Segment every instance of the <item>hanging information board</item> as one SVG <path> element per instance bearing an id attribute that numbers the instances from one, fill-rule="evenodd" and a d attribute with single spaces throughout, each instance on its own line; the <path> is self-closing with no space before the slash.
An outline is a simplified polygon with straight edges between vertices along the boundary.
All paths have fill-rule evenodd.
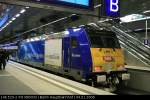
<path id="1" fill-rule="evenodd" d="M 101 16 L 112 17 L 120 17 L 120 0 L 102 0 L 101 2 L 102 4 L 102 6 L 101 9 L 102 7 L 101 12 Z"/>
<path id="2" fill-rule="evenodd" d="M 39 3 L 53 4 L 58 5 L 68 6 L 78 8 L 89 9 L 93 9 L 93 4 L 92 0 L 31 0 L 31 1 Z"/>

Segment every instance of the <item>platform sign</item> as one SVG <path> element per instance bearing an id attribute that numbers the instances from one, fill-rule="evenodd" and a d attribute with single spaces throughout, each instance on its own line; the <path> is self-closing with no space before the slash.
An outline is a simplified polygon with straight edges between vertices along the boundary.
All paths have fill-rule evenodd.
<path id="1" fill-rule="evenodd" d="M 94 5 L 93 7 L 93 0 L 31 0 L 31 1 L 40 3 L 53 4 L 67 6 L 78 8 L 89 9 L 93 9 Z"/>
<path id="2" fill-rule="evenodd" d="M 102 16 L 115 17 L 119 17 L 120 15 L 120 0 L 102 0 L 102 7 L 101 12 Z"/>
<path id="3" fill-rule="evenodd" d="M 147 39 L 144 40 L 144 45 L 149 45 L 149 40 Z"/>

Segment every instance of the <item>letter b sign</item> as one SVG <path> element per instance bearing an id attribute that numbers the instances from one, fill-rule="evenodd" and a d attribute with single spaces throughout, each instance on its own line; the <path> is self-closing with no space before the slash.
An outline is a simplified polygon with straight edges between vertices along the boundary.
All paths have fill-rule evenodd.
<path id="1" fill-rule="evenodd" d="M 112 17 L 119 17 L 120 15 L 120 0 L 102 0 L 102 10 L 101 11 L 102 15 Z"/>
<path id="2" fill-rule="evenodd" d="M 117 0 L 110 0 L 110 11 L 114 12 L 118 12 L 119 10 L 119 1 Z"/>

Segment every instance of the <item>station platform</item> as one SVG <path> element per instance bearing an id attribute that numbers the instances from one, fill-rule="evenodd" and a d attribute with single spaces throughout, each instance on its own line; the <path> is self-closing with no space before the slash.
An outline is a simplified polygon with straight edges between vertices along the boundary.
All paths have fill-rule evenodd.
<path id="1" fill-rule="evenodd" d="M 32 68 L 28 66 L 24 65 L 11 61 L 10 60 L 7 64 L 6 69 L 4 70 L 0 70 L 0 95 L 114 95 L 114 94 L 92 87 L 76 82 L 62 77 L 51 74 L 43 71 Z"/>
<path id="2" fill-rule="evenodd" d="M 28 95 L 33 94 L 38 94 L 36 92 L 27 86 L 23 83 L 17 79 L 12 75 L 8 72 L 6 71 L 0 71 L 0 95 L 7 95 L 5 94 L 9 95 L 13 95 L 11 94 L 16 95 L 16 94 L 19 95 L 17 94 L 21 95 L 28 94 Z"/>

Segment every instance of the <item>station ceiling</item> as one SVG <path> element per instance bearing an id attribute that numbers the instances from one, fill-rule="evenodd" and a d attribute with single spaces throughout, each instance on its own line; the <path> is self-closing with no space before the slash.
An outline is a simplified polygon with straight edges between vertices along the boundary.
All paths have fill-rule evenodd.
<path id="1" fill-rule="evenodd" d="M 47 23 L 63 17 L 70 15 L 70 13 L 66 12 L 52 10 L 36 8 L 28 8 L 21 6 L 12 5 L 4 4 L 0 4 L 0 21 L 8 11 L 9 12 L 8 19 L 10 19 L 16 15 L 19 12 L 23 9 L 26 9 L 26 13 L 22 14 L 18 19 L 13 22 L 0 32 L 0 43 L 3 42 L 5 42 L 5 40 L 9 41 L 9 38 L 21 33 L 22 33 L 33 28 L 40 26 Z M 142 12 L 149 10 L 150 10 L 150 0 L 121 0 L 121 17 L 132 14 L 143 14 Z M 129 24 L 129 28 L 131 25 L 133 30 L 136 29 L 143 27 L 144 23 L 140 21 L 139 22 L 131 23 L 126 23 Z M 56 24 L 58 25 L 55 24 L 55 28 L 53 25 L 52 27 L 56 29 L 58 29 L 66 23 L 59 24 L 61 23 Z M 148 16 L 150 16 L 150 13 L 145 14 Z"/>

